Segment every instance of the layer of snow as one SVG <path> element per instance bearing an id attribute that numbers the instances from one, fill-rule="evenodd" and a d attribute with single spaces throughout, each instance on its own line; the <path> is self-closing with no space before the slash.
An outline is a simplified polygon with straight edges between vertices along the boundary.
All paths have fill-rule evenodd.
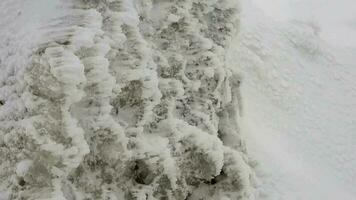
<path id="1" fill-rule="evenodd" d="M 350 200 L 355 199 L 356 194 L 353 187 L 356 183 L 356 134 L 356 61 L 353 57 L 355 51 L 334 49 L 327 45 L 315 35 L 313 28 L 306 24 L 299 24 L 276 22 L 256 12 L 256 8 L 246 2 L 243 8 L 243 16 L 241 20 L 241 32 L 235 43 L 237 47 L 231 51 L 231 57 L 233 68 L 243 74 L 242 92 L 244 99 L 244 120 L 242 129 L 246 137 L 247 146 L 251 153 L 260 163 L 259 167 L 264 177 L 264 184 L 260 187 L 267 199 L 301 199 L 305 200 L 328 199 L 341 199 Z"/>
<path id="2" fill-rule="evenodd" d="M 180 0 L 175 3 L 156 0 L 143 0 L 69 1 L 75 9 L 70 9 L 59 1 L 4 0 L 0 2 L 0 48 L 0 156 L 0 200 L 22 196 L 29 199 L 82 199 L 87 198 L 118 199 L 153 199 L 163 197 L 174 199 L 259 199 L 282 200 L 355 199 L 356 194 L 352 186 L 356 184 L 356 84 L 355 49 L 334 49 L 325 44 L 317 35 L 318 30 L 311 24 L 303 22 L 277 22 L 268 18 L 246 1 L 239 19 L 236 1 L 230 0 L 191 1 Z M 255 177 L 255 165 L 247 151 L 257 160 L 257 167 L 262 183 Z M 228 56 L 225 48 L 232 44 Z M 230 41 L 233 34 L 237 34 L 234 41 Z M 248 150 L 244 147 L 245 138 Z"/>
<path id="3" fill-rule="evenodd" d="M 41 41 L 47 29 L 43 26 L 51 20 L 51 19 L 62 15 L 65 10 L 59 9 L 59 1 L 55 0 L 50 1 L 44 0 L 38 0 L 34 1 L 28 0 L 13 0 L 9 1 L 1 1 L 0 4 L 0 58 L 0 83 L 1 81 L 0 98 L 2 101 L 6 99 L 13 99 L 12 104 L 9 108 L 0 110 L 0 124 L 4 125 L 4 117 L 21 106 L 14 91 L 20 90 L 22 82 L 16 82 L 16 75 L 21 73 L 21 71 L 30 61 L 29 57 L 34 50 Z M 19 162 L 15 170 L 17 174 L 22 175 L 27 171 L 31 164 L 31 160 L 25 160 Z M 6 197 L 8 193 L 3 187 L 5 186 L 3 182 L 0 182 L 0 200 L 7 200 Z M 8 84 L 13 86 L 5 86 Z M 5 170 L 0 168 L 0 171 Z"/>
<path id="4" fill-rule="evenodd" d="M 296 20 L 312 23 L 320 29 L 320 36 L 329 43 L 335 46 L 341 46 L 356 47 L 356 28 L 355 24 L 356 20 L 356 2 L 353 0 L 337 0 L 339 1 L 331 0 L 274 0 L 270 1 L 262 0 L 251 0 L 273 20 L 283 21 Z"/>
<path id="5" fill-rule="evenodd" d="M 137 199 L 141 200 L 174 199 L 254 199 L 258 195 L 255 190 L 257 180 L 238 127 L 241 110 L 240 76 L 227 67 L 225 57 L 226 51 L 238 28 L 239 7 L 236 1 L 222 0 L 195 1 L 182 0 L 163 3 L 156 0 L 110 0 L 104 1 L 70 0 L 58 7 L 54 4 L 43 1 L 36 3 L 19 1 L 14 9 L 10 1 L 3 2 L 2 9 L 9 11 L 24 11 L 23 16 L 6 19 L 13 27 L 4 26 L 3 34 L 21 26 L 19 34 L 5 36 L 4 44 L 9 43 L 1 53 L 5 62 L 1 64 L 0 101 L 0 185 L 4 199 L 54 200 L 95 199 Z M 7 52 L 22 47 L 26 52 L 12 56 L 8 54 L 21 52 Z M 32 13 L 37 13 L 30 20 L 26 20 Z"/>

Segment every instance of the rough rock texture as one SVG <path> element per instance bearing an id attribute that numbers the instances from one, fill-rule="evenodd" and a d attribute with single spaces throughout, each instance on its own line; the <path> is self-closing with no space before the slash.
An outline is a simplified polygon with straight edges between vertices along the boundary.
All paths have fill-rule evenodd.
<path id="1" fill-rule="evenodd" d="M 0 126 L 0 180 L 9 192 L 8 199 L 27 199 L 32 200 L 49 199 L 72 200 L 77 199 L 132 200 L 175 199 L 179 200 L 190 199 L 254 199 L 254 173 L 249 163 L 244 144 L 239 133 L 238 120 L 243 108 L 239 91 L 240 80 L 238 74 L 233 74 L 225 64 L 225 54 L 233 36 L 238 32 L 238 6 L 231 0 L 77 0 L 71 3 L 71 14 L 52 21 L 46 39 L 31 56 L 31 63 L 14 75 L 13 80 L 1 83 Z"/>

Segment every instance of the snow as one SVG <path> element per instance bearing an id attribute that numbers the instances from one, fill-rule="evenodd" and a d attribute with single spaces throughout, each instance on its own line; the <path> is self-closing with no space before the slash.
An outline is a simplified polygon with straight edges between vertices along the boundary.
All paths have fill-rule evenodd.
<path id="1" fill-rule="evenodd" d="M 354 199 L 356 195 L 351 185 L 355 185 L 356 168 L 355 155 L 356 145 L 355 124 L 356 108 L 356 83 L 356 62 L 352 56 L 352 51 L 336 49 L 326 44 L 313 34 L 313 29 L 305 25 L 281 22 L 277 22 L 254 12 L 254 6 L 246 3 L 243 8 L 243 15 L 240 35 L 235 43 L 237 47 L 231 53 L 232 64 L 236 70 L 243 74 L 244 79 L 241 90 L 244 100 L 244 115 L 242 127 L 250 153 L 259 161 L 264 184 L 260 187 L 267 199 L 346 199 Z"/>
<path id="2" fill-rule="evenodd" d="M 248 1 L 242 1 L 241 14 L 238 0 L 181 0 L 174 2 L 155 0 L 59 1 L 2 0 L 0 4 L 0 27 L 0 200 L 12 198 L 39 199 L 161 199 L 223 199 L 318 200 L 355 199 L 356 193 L 352 186 L 356 184 L 356 73 L 355 48 L 335 48 L 323 41 L 318 34 L 318 27 L 304 21 L 288 22 L 269 18 Z M 287 2 L 276 0 L 274 5 L 285 9 Z"/>
<path id="3" fill-rule="evenodd" d="M 0 77 L 1 86 L 0 93 L 0 100 L 6 103 L 0 110 L 1 120 L 0 124 L 5 126 L 12 125 L 9 123 L 5 122 L 5 119 L 16 117 L 15 113 L 21 111 L 23 107 L 21 100 L 18 99 L 17 93 L 22 90 L 23 82 L 20 81 L 16 75 L 21 75 L 22 68 L 29 63 L 29 56 L 33 50 L 40 42 L 46 31 L 43 27 L 44 24 L 52 19 L 61 15 L 65 10 L 58 10 L 58 1 L 39 0 L 34 2 L 29 0 L 13 0 L 9 1 L 0 1 L 1 16 L 0 27 L 1 25 L 0 36 L 0 64 L 1 68 Z M 16 168 L 16 173 L 19 175 L 23 175 L 29 168 L 31 164 L 31 160 L 25 160 L 19 162 Z M 4 182 L 0 182 L 0 200 L 6 200 L 7 192 L 3 187 Z M 4 138 L 6 140 L 10 142 L 11 138 Z M 5 169 L 0 168 L 0 172 L 4 172 Z"/>
<path id="4" fill-rule="evenodd" d="M 58 5 L 41 2 L 34 4 L 28 2 L 22 8 L 19 3 L 17 10 L 25 10 L 29 17 L 31 10 L 42 11 L 31 23 L 24 18 L 7 20 L 27 24 L 23 32 L 29 31 L 34 35 L 26 35 L 31 40 L 8 38 L 10 43 L 1 56 L 6 56 L 12 48 L 23 47 L 26 52 L 12 57 L 5 57 L 0 69 L 6 72 L 1 77 L 3 82 L 0 88 L 3 103 L 0 108 L 0 165 L 1 189 L 5 191 L 2 198 L 45 199 L 102 199 L 107 197 L 133 199 L 200 199 L 192 194 L 202 190 L 211 190 L 204 199 L 229 198 L 251 198 L 255 196 L 254 174 L 240 137 L 237 121 L 240 113 L 240 78 L 227 67 L 224 57 L 227 48 L 238 27 L 238 6 L 235 2 L 226 0 L 201 2 L 187 0 L 174 2 L 117 0 L 105 1 L 88 1 L 74 0 Z M 42 10 L 49 8 L 60 10 L 57 14 Z M 10 3 L 4 3 L 3 8 L 8 9 Z M 13 64 L 20 61 L 22 65 Z M 4 27 L 6 31 L 12 28 Z"/>
<path id="5" fill-rule="evenodd" d="M 356 17 L 354 13 L 356 12 L 356 4 L 354 0 L 340 0 L 336 1 L 330 0 L 273 0 L 272 2 L 263 0 L 252 0 L 261 10 L 273 20 L 283 21 L 296 20 L 311 23 L 318 27 L 320 33 L 320 37 L 322 38 L 330 44 L 334 46 L 355 47 L 356 45 L 356 38 L 353 36 L 356 34 L 355 23 Z"/>

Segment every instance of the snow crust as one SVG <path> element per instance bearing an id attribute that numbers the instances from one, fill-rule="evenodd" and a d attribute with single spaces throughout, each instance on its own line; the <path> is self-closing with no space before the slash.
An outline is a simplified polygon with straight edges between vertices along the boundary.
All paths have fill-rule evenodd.
<path id="1" fill-rule="evenodd" d="M 15 57 L 7 56 L 6 51 L 13 49 L 17 45 L 10 45 L 0 54 L 6 62 L 2 64 L 0 95 L 0 179 L 3 199 L 69 200 L 80 199 L 142 199 L 254 199 L 258 195 L 255 190 L 256 177 L 239 130 L 238 122 L 242 112 L 241 95 L 239 89 L 240 77 L 226 66 L 225 52 L 238 30 L 239 6 L 235 1 L 221 0 L 193 1 L 189 0 L 162 1 L 156 0 L 74 0 L 61 2 L 63 13 L 56 16 L 41 10 L 46 3 L 27 4 L 44 12 L 33 24 L 22 31 L 33 31 L 33 35 L 26 36 L 31 41 L 37 33 L 38 40 L 31 45 L 26 40 L 20 39 L 19 47 L 24 46 L 27 53 Z M 4 3 L 1 8 L 5 10 L 26 10 L 19 1 L 18 8 L 7 8 L 12 3 Z M 25 19 L 9 17 L 9 22 L 26 23 Z M 22 64 L 11 65 L 17 58 L 21 58 Z M 47 16 L 53 17 L 45 22 L 40 21 Z M 9 42 L 17 42 L 10 37 Z"/>
<path id="2" fill-rule="evenodd" d="M 247 1 L 243 1 L 242 10 L 236 0 L 69 0 L 58 1 L 2 0 L 0 4 L 0 48 L 0 200 L 24 199 L 35 200 L 72 200 L 76 199 L 139 200 L 168 199 L 186 200 L 285 199 L 289 200 L 354 199 L 355 171 L 355 127 L 356 99 L 354 50 L 333 50 L 320 39 L 315 28 L 306 23 L 296 22 L 289 23 L 272 21 Z"/>
<path id="3" fill-rule="evenodd" d="M 259 174 L 264 177 L 261 187 L 264 199 L 355 199 L 355 193 L 353 189 L 356 165 L 355 160 L 355 115 L 356 89 L 355 91 L 356 64 L 352 49 L 334 49 L 320 39 L 314 28 L 307 24 L 293 22 L 287 23 L 276 22 L 265 16 L 254 7 L 246 1 L 243 5 L 241 17 L 240 34 L 236 39 L 227 59 L 236 71 L 243 77 L 241 91 L 243 97 L 245 114 L 241 126 L 241 132 L 244 133 L 249 151 L 259 162 Z"/>

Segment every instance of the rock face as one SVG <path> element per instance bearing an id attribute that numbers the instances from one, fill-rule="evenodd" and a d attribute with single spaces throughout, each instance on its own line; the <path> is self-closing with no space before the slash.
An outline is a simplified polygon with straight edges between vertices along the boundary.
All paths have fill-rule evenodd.
<path id="1" fill-rule="evenodd" d="M 225 54 L 232 38 L 238 31 L 238 6 L 231 0 L 76 0 L 71 3 L 71 14 L 52 21 L 46 39 L 31 56 L 31 63 L 18 73 L 13 80 L 1 85 L 0 146 L 0 180 L 8 192 L 8 199 L 53 199 L 73 200 L 77 199 L 132 200 L 175 199 L 179 200 L 190 199 L 254 199 L 254 174 L 237 126 L 242 106 L 239 90 L 240 80 L 225 64 Z"/>

